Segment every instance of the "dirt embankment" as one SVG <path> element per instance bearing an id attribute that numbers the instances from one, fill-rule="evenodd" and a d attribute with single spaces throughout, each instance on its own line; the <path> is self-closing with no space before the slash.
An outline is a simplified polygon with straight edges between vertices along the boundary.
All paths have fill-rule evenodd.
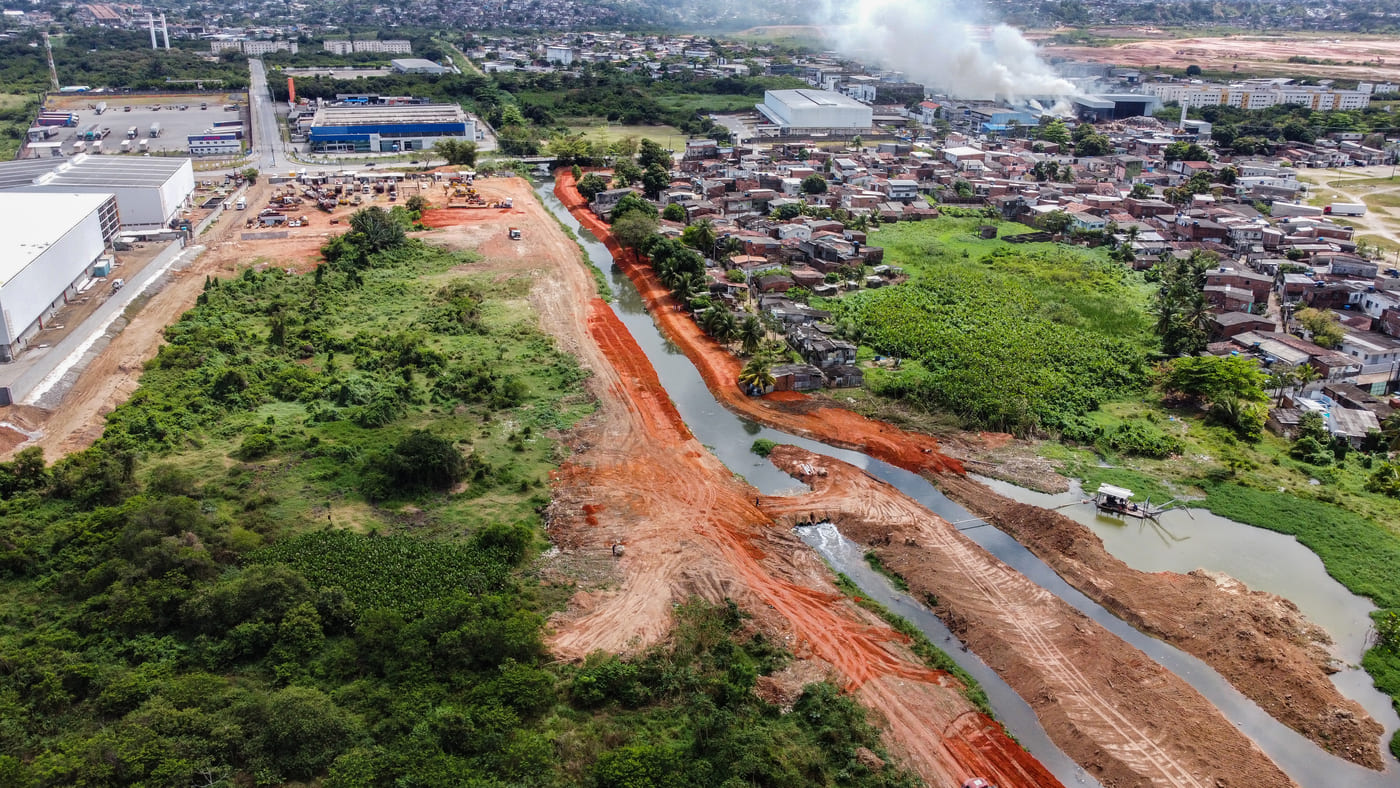
<path id="1" fill-rule="evenodd" d="M 1334 754 L 1373 769 L 1385 768 L 1378 745 L 1383 729 L 1359 704 L 1343 696 L 1327 676 L 1330 664 L 1326 633 L 1303 617 L 1294 604 L 1268 592 L 1250 591 L 1234 578 L 1199 571 L 1188 574 L 1140 572 L 1108 553 L 1099 537 L 1062 514 L 1010 500 L 965 477 L 944 476 L 937 480 L 938 486 L 953 499 L 1019 541 L 1083 593 L 1141 631 L 1172 644 L 1206 662 L 1245 695 L 1280 721 Z"/>
<path id="2" fill-rule="evenodd" d="M 940 453 L 937 441 L 930 436 L 907 432 L 796 392 L 776 392 L 760 398 L 745 396 L 735 384 L 741 365 L 736 357 L 708 335 L 687 315 L 647 265 L 640 265 L 635 255 L 623 249 L 610 233 L 609 227 L 590 212 L 566 169 L 557 174 L 555 194 L 578 220 L 608 246 L 617 265 L 630 277 L 651 309 L 653 319 L 694 364 L 714 396 L 732 411 L 761 423 L 836 446 L 864 452 L 870 456 L 917 473 L 963 473 L 962 464 Z"/>
<path id="3" fill-rule="evenodd" d="M 546 214 L 523 180 L 504 180 L 489 185 L 516 200 L 510 211 L 458 209 L 432 212 L 429 219 L 441 229 L 423 236 L 426 242 L 477 249 L 484 259 L 469 269 L 527 274 L 536 282 L 530 296 L 544 327 L 593 374 L 587 383 L 599 402 L 598 411 L 568 436 L 574 453 L 555 475 L 553 499 L 547 515 L 548 530 L 561 552 L 545 570 L 551 575 L 589 575 L 607 580 L 575 594 L 567 611 L 551 620 L 550 648 L 563 659 L 578 659 L 593 651 L 631 652 L 662 641 L 671 627 L 673 605 L 696 595 L 716 603 L 730 597 L 752 614 L 764 631 L 790 648 L 807 667 L 794 673 L 812 679 L 831 674 L 887 724 L 889 746 L 932 785 L 959 785 L 971 776 L 983 776 L 1002 786 L 1058 786 L 1058 782 L 1037 761 L 962 697 L 955 678 L 923 667 L 909 651 L 902 636 L 844 599 L 832 585 L 829 571 L 803 544 L 756 509 L 754 489 L 742 483 L 690 434 L 639 346 L 609 307 L 596 296 L 595 284 L 575 245 Z M 776 697 L 796 689 L 771 680 L 763 689 Z M 503 240 L 508 225 L 526 228 L 521 241 Z M 613 556 L 614 544 L 622 545 L 623 555 Z"/>
<path id="4" fill-rule="evenodd" d="M 1273 595 L 1251 592 L 1234 579 L 1134 571 L 1107 553 L 1093 534 L 1064 516 L 1030 506 L 1021 506 L 1021 526 L 1011 522 L 1003 529 L 1032 549 L 1077 588 L 1141 631 L 1171 642 L 1205 661 L 1280 721 L 1341 756 L 1371 768 L 1383 768 L 1378 743 L 1381 729 L 1358 705 L 1342 696 L 1327 678 L 1327 655 L 1314 641 L 1320 631 L 1301 616 L 1291 604 Z M 781 429 L 859 450 L 932 479 L 968 507 L 998 498 L 989 489 L 960 475 L 962 462 L 943 453 L 929 437 L 903 431 L 797 393 L 780 393 L 757 399 L 743 395 L 734 383 L 740 362 L 701 331 L 694 321 L 675 307 L 669 292 L 608 235 L 608 227 L 585 209 L 567 173 L 562 173 L 555 192 L 588 228 L 607 242 L 617 261 L 653 306 L 652 316 L 697 365 L 713 394 L 734 411 Z M 1053 539 L 1032 525 L 1047 522 L 1057 526 Z M 975 442 L 985 454 L 995 436 L 983 436 Z"/>
<path id="5" fill-rule="evenodd" d="M 1035 710 L 1051 739 L 1106 786 L 1162 784 L 1181 786 L 1289 786 L 1292 781 L 1189 684 L 1006 565 L 896 489 L 850 465 L 791 446 L 779 446 L 769 458 L 813 488 L 807 495 L 760 498 L 760 508 L 785 524 L 828 519 L 850 537 L 871 546 L 883 563 L 908 581 L 915 597 L 937 599 L 936 611 L 970 648 L 990 664 Z"/>

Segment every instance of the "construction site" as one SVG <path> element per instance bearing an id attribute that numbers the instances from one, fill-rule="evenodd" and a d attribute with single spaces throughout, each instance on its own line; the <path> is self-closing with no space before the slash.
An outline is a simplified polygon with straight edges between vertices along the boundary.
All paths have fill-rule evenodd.
<path id="1" fill-rule="evenodd" d="M 734 383 L 739 363 L 681 312 L 647 266 L 620 247 L 561 172 L 553 193 L 567 214 L 551 213 L 525 179 L 443 170 L 423 173 L 359 173 L 259 181 L 197 241 L 205 250 L 114 331 L 107 345 L 51 402 L 5 408 L 6 454 L 37 444 L 51 461 L 90 444 L 102 433 L 102 417 L 131 394 L 164 329 L 196 301 L 206 277 L 228 277 L 251 265 L 307 274 L 316 266 L 321 245 L 347 228 L 349 215 L 366 204 L 392 208 L 420 196 L 423 242 L 477 253 L 476 273 L 531 276 L 530 301 L 544 330 L 591 374 L 586 384 L 599 410 L 565 436 L 571 454 L 554 475 L 546 522 L 555 549 L 541 562 L 542 575 L 573 590 L 568 606 L 550 621 L 549 647 L 560 660 L 580 660 L 596 650 L 633 655 L 668 638 L 674 606 L 692 597 L 737 603 L 798 659 L 760 684 L 766 699 L 788 707 L 808 682 L 829 677 L 870 710 L 892 752 L 932 786 L 1048 787 L 1059 785 L 1284 786 L 1315 784 L 1272 743 L 1235 725 L 1239 706 L 1143 651 L 1143 641 L 1122 634 L 1125 621 L 1148 639 L 1194 655 L 1287 735 L 1290 746 L 1349 785 L 1385 785 L 1379 725 L 1329 683 L 1309 625 L 1281 599 L 1210 578 L 1130 570 L 1099 550 L 1076 522 L 994 496 L 935 440 L 792 391 L 748 398 Z M 792 529 L 811 522 L 830 522 L 908 580 L 911 596 L 923 602 L 1033 710 L 1036 723 L 1076 769 L 1052 768 L 967 699 L 961 680 L 918 657 L 908 638 L 839 590 L 831 568 Z M 643 326 L 653 326 L 649 343 L 679 348 L 722 415 L 702 417 L 763 425 L 814 448 L 778 447 L 770 460 L 790 477 L 785 492 L 751 484 L 694 433 L 698 419 L 638 343 Z M 929 500 L 876 478 L 892 469 L 961 503 L 1025 545 L 1108 613 L 1085 614 L 929 508 Z M 559 223 L 568 217 L 600 240 L 617 266 L 640 296 L 647 322 L 628 325 L 599 293 L 585 254 Z M 995 441 L 970 433 L 958 453 L 971 457 Z"/>

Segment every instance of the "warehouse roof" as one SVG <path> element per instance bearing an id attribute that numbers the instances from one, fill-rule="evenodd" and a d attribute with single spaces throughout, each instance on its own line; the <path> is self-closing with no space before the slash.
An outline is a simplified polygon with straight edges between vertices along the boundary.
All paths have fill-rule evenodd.
<path id="1" fill-rule="evenodd" d="M 55 187 L 107 187 L 111 188 L 160 187 L 181 169 L 189 159 L 170 157 L 126 157 L 81 155 L 63 160 L 23 160 L 11 162 L 0 162 L 0 190 L 39 186 L 48 189 Z"/>
<path id="2" fill-rule="evenodd" d="M 8 282 L 76 226 L 83 219 L 110 199 L 111 195 L 96 193 L 28 193 L 0 192 L 0 286 Z"/>
<path id="3" fill-rule="evenodd" d="M 868 106 L 843 94 L 832 91 L 809 89 L 768 90 L 767 95 L 792 108 L 805 107 L 840 107 L 868 109 Z"/>
<path id="4" fill-rule="evenodd" d="M 365 106 L 339 106 L 323 107 L 317 110 L 311 127 L 335 127 L 365 125 L 389 125 L 435 123 L 463 123 L 470 119 L 457 104 L 427 104 L 407 105 Z"/>
<path id="5" fill-rule="evenodd" d="M 431 71 L 441 71 L 445 72 L 447 69 L 435 62 L 422 58 L 400 58 L 391 60 L 392 66 L 397 69 L 423 69 Z"/>

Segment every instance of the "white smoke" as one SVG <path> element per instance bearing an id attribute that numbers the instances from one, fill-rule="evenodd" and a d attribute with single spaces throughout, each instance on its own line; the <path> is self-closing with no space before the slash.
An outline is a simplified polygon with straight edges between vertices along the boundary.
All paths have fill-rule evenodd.
<path id="1" fill-rule="evenodd" d="M 1016 101 L 1030 97 L 1060 97 L 1078 94 L 1071 82 L 1060 77 L 1038 56 L 1034 45 L 1014 28 L 1000 23 L 989 28 L 977 26 L 968 13 L 975 10 L 976 2 L 953 2 L 949 0 L 858 0 L 837 11 L 827 0 L 826 32 L 840 53 L 864 62 L 903 72 L 908 78 L 939 92 L 962 98 Z"/>

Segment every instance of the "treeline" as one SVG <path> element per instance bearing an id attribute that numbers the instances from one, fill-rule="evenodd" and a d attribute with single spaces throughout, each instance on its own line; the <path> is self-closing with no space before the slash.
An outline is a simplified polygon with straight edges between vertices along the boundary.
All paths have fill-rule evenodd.
<path id="1" fill-rule="evenodd" d="M 1188 117 L 1213 123 L 1212 138 L 1217 144 L 1238 154 L 1269 153 L 1280 143 L 1291 142 L 1310 143 L 1333 132 L 1353 132 L 1362 134 L 1365 144 L 1384 149 L 1386 136 L 1394 136 L 1400 126 L 1394 115 L 1374 106 L 1361 110 L 1335 111 L 1317 111 L 1302 106 L 1289 104 L 1253 110 L 1222 105 L 1188 109 Z M 1158 117 L 1174 121 L 1179 118 L 1180 108 L 1173 102 L 1157 113 Z"/>
<path id="2" fill-rule="evenodd" d="M 47 467 L 36 448 L 0 465 L 0 782 L 20 788 L 73 785 L 216 786 L 312 783 L 327 786 L 528 786 L 915 785 L 912 777 L 857 752 L 883 752 L 860 707 L 828 684 L 807 686 L 785 714 L 753 693 L 756 682 L 792 659 L 732 606 L 683 605 L 670 643 L 627 660 L 598 654 L 577 667 L 552 662 L 541 641 L 544 618 L 569 590 L 543 587 L 525 564 L 539 553 L 543 473 L 558 460 L 547 432 L 567 427 L 589 407 L 577 399 L 580 371 L 520 312 L 529 283 L 461 276 L 472 260 L 405 239 L 406 211 L 356 213 L 348 235 L 327 245 L 317 273 L 293 277 L 277 267 L 207 284 L 197 306 L 173 326 L 130 401 L 116 410 L 96 445 Z"/>

